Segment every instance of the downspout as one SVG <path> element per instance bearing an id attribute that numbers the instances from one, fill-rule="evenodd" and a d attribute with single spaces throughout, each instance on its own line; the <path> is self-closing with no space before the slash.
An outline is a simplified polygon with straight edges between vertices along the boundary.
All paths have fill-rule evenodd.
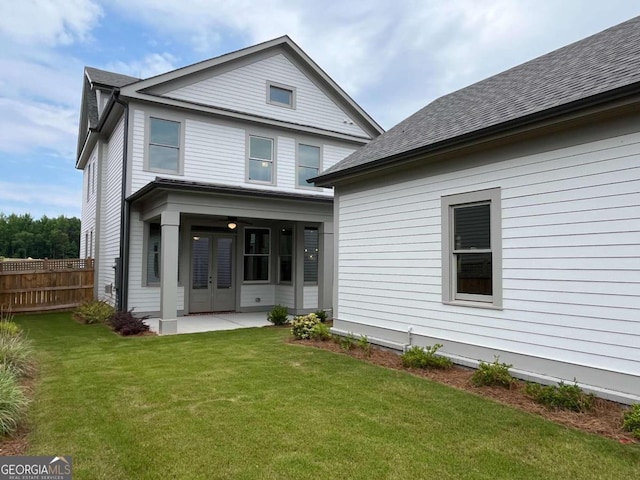
<path id="1" fill-rule="evenodd" d="M 120 244 L 119 253 L 120 259 L 119 272 L 118 270 L 120 290 L 117 296 L 117 309 L 121 311 L 127 311 L 128 301 L 127 297 L 128 291 L 128 261 L 130 245 L 129 246 L 130 220 L 130 204 L 126 197 L 128 145 L 129 117 L 129 104 L 119 99 L 120 89 L 114 88 L 113 97 L 116 102 L 124 107 L 124 126 L 123 139 L 122 174 L 121 205 Z"/>

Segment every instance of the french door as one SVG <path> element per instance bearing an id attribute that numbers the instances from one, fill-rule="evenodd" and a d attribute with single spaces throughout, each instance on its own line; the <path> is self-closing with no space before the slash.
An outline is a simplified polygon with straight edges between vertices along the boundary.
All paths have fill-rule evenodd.
<path id="1" fill-rule="evenodd" d="M 190 297 L 189 309 L 191 313 L 214 312 L 235 310 L 235 289 L 233 260 L 234 256 L 234 237 L 221 234 L 193 234 L 191 241 L 191 264 Z"/>

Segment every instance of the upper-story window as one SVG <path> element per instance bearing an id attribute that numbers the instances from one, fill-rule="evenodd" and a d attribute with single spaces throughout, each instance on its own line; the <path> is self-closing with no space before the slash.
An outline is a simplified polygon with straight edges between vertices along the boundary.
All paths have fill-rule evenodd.
<path id="1" fill-rule="evenodd" d="M 306 181 L 309 179 L 319 175 L 321 159 L 321 147 L 303 144 L 298 144 L 297 159 L 297 186 L 310 187 L 314 186 Z"/>
<path id="2" fill-rule="evenodd" d="M 295 88 L 284 85 L 268 82 L 267 85 L 267 103 L 279 106 L 282 106 L 291 108 L 295 108 Z"/>
<path id="3" fill-rule="evenodd" d="M 273 183 L 273 177 L 274 161 L 273 163 L 274 140 L 270 138 L 255 136 L 249 136 L 249 149 L 248 172 L 248 180 L 257 182 L 268 183 Z"/>
<path id="4" fill-rule="evenodd" d="M 172 173 L 179 173 L 180 159 L 180 139 L 181 135 L 179 122 L 150 117 L 149 122 L 149 139 L 148 162 L 148 169 L 151 170 Z"/>

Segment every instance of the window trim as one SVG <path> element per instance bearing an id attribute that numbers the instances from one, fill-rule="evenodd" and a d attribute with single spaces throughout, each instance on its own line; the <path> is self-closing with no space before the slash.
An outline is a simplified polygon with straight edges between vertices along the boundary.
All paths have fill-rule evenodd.
<path id="1" fill-rule="evenodd" d="M 322 190 L 322 188 L 314 185 L 306 183 L 302 185 L 298 183 L 298 171 L 300 167 L 304 167 L 311 168 L 300 164 L 299 146 L 301 145 L 319 148 L 319 155 L 318 176 L 323 170 L 323 161 L 324 151 L 323 144 L 317 144 L 313 142 L 309 142 L 296 140 L 295 161 L 295 178 L 294 180 L 296 188 L 299 188 L 311 190 Z"/>
<path id="2" fill-rule="evenodd" d="M 246 285 L 259 284 L 270 284 L 272 276 L 272 261 L 273 239 L 272 232 L 270 227 L 253 227 L 255 226 L 247 227 L 243 227 L 242 244 L 242 284 Z M 269 235 L 269 250 L 267 254 L 246 254 L 246 230 L 266 230 Z M 247 256 L 259 256 L 263 257 L 266 256 L 268 260 L 267 262 L 268 270 L 267 280 L 245 280 L 245 260 Z"/>
<path id="3" fill-rule="evenodd" d="M 270 135 L 261 133 L 247 132 L 246 137 L 246 148 L 245 179 L 247 183 L 253 183 L 263 185 L 276 185 L 277 171 L 276 159 L 277 145 L 277 140 L 275 135 L 270 136 Z M 272 145 L 271 152 L 271 182 L 250 179 L 250 163 L 252 159 L 250 155 L 251 153 L 251 138 L 254 137 L 270 140 Z M 253 160 L 266 161 L 266 160 L 257 158 Z"/>
<path id="4" fill-rule="evenodd" d="M 266 102 L 267 104 L 276 106 L 296 110 L 296 99 L 297 95 L 296 88 L 292 86 L 272 81 L 266 81 Z M 286 90 L 291 92 L 291 103 L 284 103 L 276 101 L 271 100 L 271 87 L 277 88 L 282 90 Z"/>
<path id="5" fill-rule="evenodd" d="M 143 231 L 143 258 L 142 281 L 142 286 L 159 287 L 161 282 L 161 274 L 160 270 L 161 258 L 161 250 L 162 226 L 159 220 L 155 221 L 145 221 Z M 149 265 L 150 242 L 151 226 L 152 224 L 156 224 L 160 226 L 160 248 L 158 252 L 159 257 L 158 260 L 158 276 L 159 280 L 156 282 L 150 282 L 148 277 Z"/>
<path id="6" fill-rule="evenodd" d="M 502 251 L 501 190 L 499 186 L 495 188 L 449 195 L 441 197 L 441 244 L 442 266 L 442 303 L 485 308 L 502 309 L 503 302 L 502 281 Z M 490 220 L 492 267 L 492 296 L 473 294 L 457 294 L 457 288 L 454 255 L 454 247 L 452 242 L 454 225 L 453 218 L 454 207 L 470 204 L 490 203 Z M 487 250 L 479 250 L 479 254 Z"/>
<path id="7" fill-rule="evenodd" d="M 171 115 L 161 114 L 156 114 L 153 112 L 145 112 L 145 119 L 144 144 L 144 160 L 143 167 L 144 171 L 176 175 L 184 175 L 184 157 L 185 135 L 185 120 Z M 150 143 L 151 120 L 153 119 L 162 120 L 179 124 L 178 166 L 176 171 L 168 169 L 155 168 L 150 165 Z"/>

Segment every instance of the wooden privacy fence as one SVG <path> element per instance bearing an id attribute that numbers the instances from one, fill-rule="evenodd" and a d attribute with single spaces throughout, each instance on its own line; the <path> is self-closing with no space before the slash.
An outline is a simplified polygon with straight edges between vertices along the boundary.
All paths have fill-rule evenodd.
<path id="1" fill-rule="evenodd" d="M 65 260 L 40 260 L 8 261 L 0 262 L 0 306 L 11 309 L 12 313 L 20 313 L 68 309 L 73 308 L 86 301 L 93 299 L 94 271 L 94 259 L 67 259 Z"/>

